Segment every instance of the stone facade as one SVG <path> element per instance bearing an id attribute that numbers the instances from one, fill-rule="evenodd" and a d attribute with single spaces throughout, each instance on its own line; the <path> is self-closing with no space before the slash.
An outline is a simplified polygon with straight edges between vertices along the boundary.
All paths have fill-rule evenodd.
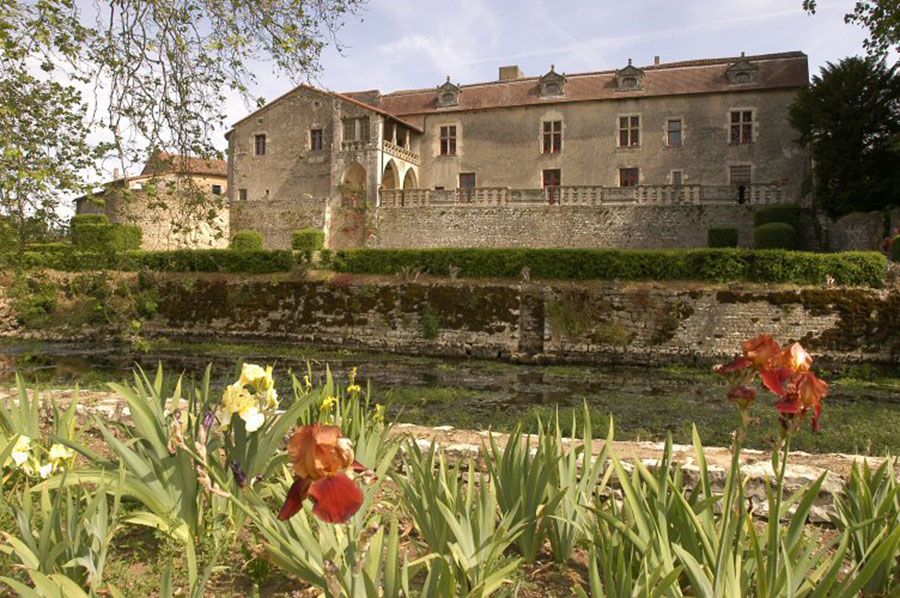
<path id="1" fill-rule="evenodd" d="M 374 204 L 379 187 L 399 188 L 404 180 L 415 180 L 417 166 L 404 159 L 413 160 L 411 127 L 383 112 L 344 96 L 301 86 L 241 121 L 228 133 L 229 149 L 229 198 L 232 210 L 232 231 L 251 229 L 262 233 L 266 248 L 290 248 L 291 231 L 309 227 L 323 228 L 329 211 L 344 204 Z M 257 139 L 265 139 L 265 149 L 258 154 Z"/>
<path id="2" fill-rule="evenodd" d="M 142 250 L 169 250 L 186 248 L 205 249 L 227 247 L 229 242 L 229 208 L 227 200 L 227 165 L 224 161 L 189 159 L 158 153 L 150 159 L 140 175 L 122 178 L 106 184 L 101 191 L 76 200 L 76 214 L 106 214 L 113 223 L 138 225 L 142 230 Z"/>
<path id="3" fill-rule="evenodd" d="M 784 341 L 798 340 L 815 353 L 844 361 L 900 362 L 900 295 L 899 291 L 854 288 L 776 287 L 757 285 L 637 284 L 599 283 L 518 284 L 465 281 L 404 282 L 393 279 L 336 275 L 329 282 L 213 276 L 195 277 L 187 284 L 173 276 L 159 278 L 159 316 L 145 325 L 146 332 L 169 337 L 240 338 L 366 348 L 390 352 L 550 361 L 647 363 L 723 359 L 733 354 L 743 340 L 765 331 Z"/>
<path id="4" fill-rule="evenodd" d="M 567 201 L 609 209 L 572 211 L 570 228 L 600 229 L 608 222 L 621 233 L 584 235 L 574 246 L 706 246 L 706 230 L 681 232 L 674 226 L 652 239 L 642 232 L 646 219 L 693 223 L 688 206 L 682 218 L 636 209 L 630 204 L 671 205 L 721 204 L 723 210 L 709 222 L 741 228 L 741 243 L 748 244 L 745 205 L 801 201 L 801 186 L 808 173 L 809 156 L 788 124 L 788 110 L 799 88 L 808 83 L 807 57 L 799 51 L 781 54 L 693 61 L 581 74 L 563 74 L 552 69 L 542 77 L 523 77 L 518 67 L 503 67 L 499 81 L 460 86 L 448 80 L 436 89 L 338 94 L 302 85 L 238 122 L 228 135 L 233 230 L 251 228 L 263 232 L 268 247 L 287 247 L 290 227 L 324 226 L 330 248 L 355 243 L 383 247 L 442 246 L 476 246 L 485 242 L 478 230 L 500 226 L 504 217 L 527 225 L 538 213 L 519 203 L 534 189 L 545 206 Z M 481 203 L 484 196 L 511 209 L 493 219 L 490 212 L 473 210 L 451 234 L 444 231 L 434 213 L 402 215 L 386 208 L 421 210 L 421 205 Z M 369 206 L 363 234 L 332 234 L 330 210 L 350 204 Z M 526 239 L 547 236 L 539 229 L 530 234 L 513 234 L 503 243 L 509 246 L 536 246 Z M 643 238 L 624 245 L 618 239 Z M 347 218 L 334 218 L 343 228 Z M 442 241 L 419 242 L 432 236 Z M 566 238 L 564 231 L 549 236 Z"/>
<path id="5" fill-rule="evenodd" d="M 710 227 L 731 227 L 739 229 L 739 246 L 753 246 L 754 207 L 730 205 L 614 206 L 543 206 L 523 207 L 459 207 L 379 208 L 369 246 L 379 248 L 463 247 L 566 247 L 581 248 L 604 247 L 631 248 L 676 247 L 701 247 L 707 245 L 707 232 Z"/>

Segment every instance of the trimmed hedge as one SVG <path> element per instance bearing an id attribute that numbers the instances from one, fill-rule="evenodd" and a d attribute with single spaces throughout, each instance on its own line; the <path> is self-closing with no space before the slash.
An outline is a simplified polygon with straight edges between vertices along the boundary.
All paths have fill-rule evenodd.
<path id="1" fill-rule="evenodd" d="M 796 229 L 790 224 L 782 222 L 772 222 L 755 227 L 754 233 L 754 246 L 758 249 L 797 249 L 798 245 L 798 239 Z"/>
<path id="2" fill-rule="evenodd" d="M 137 225 L 112 225 L 113 229 L 111 241 L 109 249 L 117 252 L 140 249 L 142 240 L 142 229 Z"/>
<path id="3" fill-rule="evenodd" d="M 71 226 L 73 229 L 83 224 L 87 225 L 90 224 L 109 224 L 109 218 L 104 214 L 77 214 L 71 218 Z"/>
<path id="4" fill-rule="evenodd" d="M 73 245 L 82 251 L 95 252 L 111 251 L 118 252 L 136 249 L 140 248 L 142 237 L 142 229 L 136 225 L 111 224 L 105 214 L 82 214 L 73 217 L 71 223 L 72 239 Z"/>
<path id="5" fill-rule="evenodd" d="M 310 253 L 323 249 L 324 245 L 324 231 L 314 228 L 307 228 L 292 232 L 292 249 L 306 253 Z"/>
<path id="6" fill-rule="evenodd" d="M 886 256 L 876 252 L 851 252 L 828 254 L 774 250 L 715 249 L 663 250 L 559 249 L 446 249 L 423 250 L 358 249 L 336 251 L 332 263 L 333 270 L 349 273 L 396 274 L 405 269 L 418 269 L 427 274 L 448 276 L 451 266 L 458 268 L 460 277 L 479 277 L 520 278 L 523 266 L 529 267 L 531 277 L 540 279 L 588 280 L 592 279 L 619 280 L 676 280 L 720 282 L 737 281 L 805 284 L 822 284 L 831 276 L 840 285 L 882 286 L 887 267 Z"/>
<path id="7" fill-rule="evenodd" d="M 760 226 L 772 223 L 785 223 L 789 224 L 796 229 L 799 229 L 800 206 L 791 204 L 764 206 L 757 209 L 754 215 L 754 222 L 755 226 Z"/>
<path id="8" fill-rule="evenodd" d="M 263 240 L 262 236 L 259 232 L 251 230 L 245 230 L 235 233 L 231 241 L 230 248 L 237 251 L 246 251 L 261 250 L 263 247 Z"/>
<path id="9" fill-rule="evenodd" d="M 738 228 L 710 228 L 708 231 L 708 246 L 713 248 L 732 247 L 738 247 Z"/>
<path id="10" fill-rule="evenodd" d="M 133 271 L 144 269 L 159 271 L 243 273 L 262 273 L 287 272 L 293 268 L 294 260 L 291 251 L 248 250 L 240 251 L 225 249 L 158 251 L 129 251 L 121 253 L 79 251 L 76 247 L 68 251 L 58 251 L 44 252 L 26 251 L 24 255 L 24 268 L 29 269 L 50 269 L 70 272 L 99 270 L 103 269 Z M 0 267 L 14 267 L 17 257 L 14 253 L 0 254 Z"/>

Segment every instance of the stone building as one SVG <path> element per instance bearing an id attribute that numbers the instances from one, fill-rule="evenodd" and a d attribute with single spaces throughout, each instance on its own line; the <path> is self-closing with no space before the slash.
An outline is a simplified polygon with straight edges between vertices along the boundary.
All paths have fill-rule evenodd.
<path id="1" fill-rule="evenodd" d="M 228 227 L 229 221 L 227 196 L 228 182 L 228 165 L 227 161 L 185 157 L 159 151 L 150 157 L 139 175 L 116 178 L 91 195 L 76 199 L 76 214 L 93 213 L 105 213 L 113 223 L 138 224 L 142 230 L 142 249 L 165 250 L 184 248 L 226 248 L 229 241 Z"/>
<path id="2" fill-rule="evenodd" d="M 797 144 L 787 114 L 798 89 L 808 83 L 807 57 L 801 52 L 782 53 L 635 66 L 631 61 L 617 70 L 569 74 L 552 67 L 540 77 L 526 77 L 517 66 L 500 67 L 498 81 L 460 85 L 448 79 L 435 88 L 392 92 L 367 91 L 339 94 L 301 85 L 238 122 L 228 134 L 231 230 L 258 229 L 271 247 L 288 247 L 291 231 L 308 226 L 324 227 L 330 246 L 364 245 L 380 247 L 465 246 L 584 246 L 659 247 L 705 245 L 707 227 L 738 227 L 741 245 L 751 243 L 753 210 L 763 203 L 799 202 L 810 159 L 807 149 Z"/>

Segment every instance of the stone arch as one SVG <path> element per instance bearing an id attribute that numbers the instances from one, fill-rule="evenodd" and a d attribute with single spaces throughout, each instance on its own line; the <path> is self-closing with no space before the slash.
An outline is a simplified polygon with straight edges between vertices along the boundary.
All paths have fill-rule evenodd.
<path id="1" fill-rule="evenodd" d="M 414 169 L 410 167 L 406 172 L 403 182 L 403 189 L 414 189 L 418 188 L 418 183 L 416 173 Z"/>
<path id="2" fill-rule="evenodd" d="M 360 163 L 355 161 L 346 168 L 342 177 L 342 182 L 344 185 L 365 188 L 366 184 L 366 170 Z"/>
<path id="3" fill-rule="evenodd" d="M 400 177 L 399 168 L 392 158 L 387 163 L 384 168 L 382 179 L 382 188 L 387 190 L 400 189 Z"/>
<path id="4" fill-rule="evenodd" d="M 366 200 L 367 176 L 365 168 L 358 162 L 353 161 L 345 170 L 341 178 L 341 185 L 339 189 L 341 194 L 342 203 L 345 205 L 351 205 L 364 204 Z"/>

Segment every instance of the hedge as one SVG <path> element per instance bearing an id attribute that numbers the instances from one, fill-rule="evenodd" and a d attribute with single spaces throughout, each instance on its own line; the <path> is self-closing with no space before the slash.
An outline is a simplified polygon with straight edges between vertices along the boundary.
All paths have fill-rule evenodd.
<path id="1" fill-rule="evenodd" d="M 111 224 L 106 216 L 101 214 L 83 214 L 74 216 L 71 222 L 72 242 L 80 251 L 95 252 L 113 251 L 118 252 L 140 248 L 142 237 L 142 229 L 136 225 Z"/>
<path id="2" fill-rule="evenodd" d="M 781 222 L 772 222 L 755 227 L 754 233 L 754 246 L 758 249 L 797 249 L 798 245 L 798 239 L 795 227 L 787 223 Z"/>
<path id="3" fill-rule="evenodd" d="M 738 229 L 734 228 L 710 228 L 708 231 L 708 246 L 716 248 L 729 247 L 737 247 L 738 243 Z"/>
<path id="4" fill-rule="evenodd" d="M 799 220 L 800 214 L 800 207 L 792 204 L 765 206 L 757 209 L 754 215 L 754 222 L 755 226 L 760 226 L 772 223 L 785 223 L 789 224 L 797 230 L 800 226 Z"/>
<path id="5" fill-rule="evenodd" d="M 350 273 L 395 274 L 405 269 L 418 269 L 427 274 L 448 276 L 451 266 L 458 268 L 460 277 L 479 277 L 520 278 L 523 267 L 529 267 L 531 277 L 539 279 L 589 280 L 594 279 L 642 280 L 737 281 L 807 284 L 822 284 L 830 276 L 840 285 L 882 286 L 887 267 L 886 256 L 876 252 L 814 253 L 777 250 L 752 250 L 723 248 L 679 250 L 545 249 L 446 249 L 423 250 L 360 249 L 336 251 L 332 261 L 333 270 Z"/>
<path id="6" fill-rule="evenodd" d="M 25 251 L 23 266 L 27 269 L 49 269 L 74 272 L 106 269 L 133 271 L 144 269 L 161 271 L 244 273 L 269 273 L 290 271 L 294 264 L 292 253 L 288 251 L 255 250 L 239 251 L 227 249 L 157 251 L 129 251 L 121 253 L 99 252 L 87 252 L 73 248 L 69 251 L 55 251 L 47 252 Z M 17 256 L 13 253 L 0 254 L 0 267 L 12 267 L 16 265 Z"/>
<path id="7" fill-rule="evenodd" d="M 263 240 L 262 236 L 259 232 L 251 230 L 244 230 L 234 234 L 231 241 L 231 249 L 239 251 L 260 250 L 263 248 Z"/>
<path id="8" fill-rule="evenodd" d="M 292 249 L 306 253 L 311 253 L 323 249 L 324 245 L 324 233 L 321 229 L 307 228 L 292 232 Z"/>
<path id="9" fill-rule="evenodd" d="M 83 224 L 109 224 L 109 218 L 104 214 L 77 214 L 71 218 L 71 226 L 73 229 Z"/>

